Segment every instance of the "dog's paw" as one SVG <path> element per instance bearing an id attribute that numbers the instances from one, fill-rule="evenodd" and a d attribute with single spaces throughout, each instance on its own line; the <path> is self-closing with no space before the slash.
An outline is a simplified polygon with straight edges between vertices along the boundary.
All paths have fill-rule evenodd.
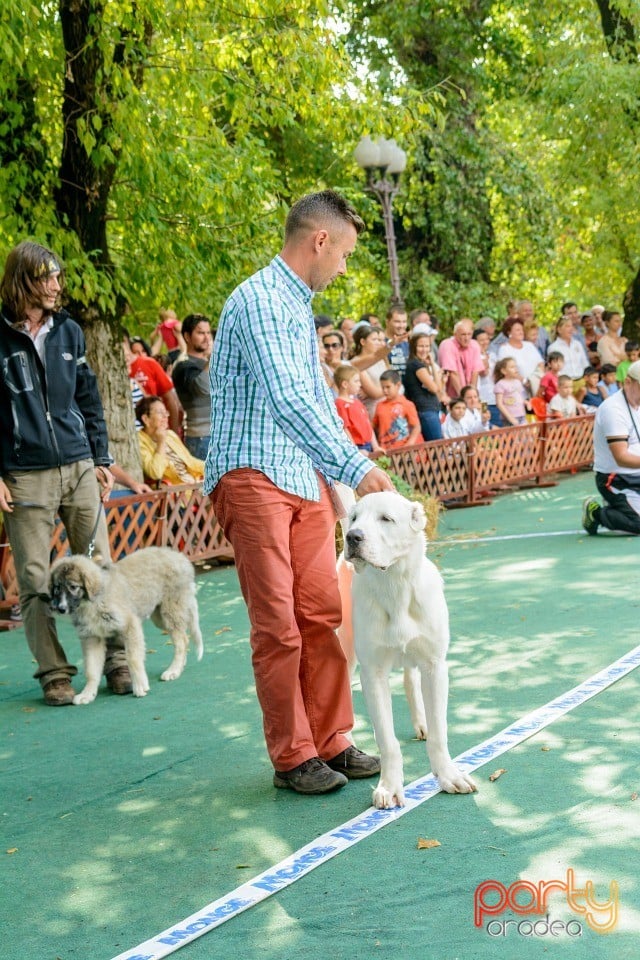
<path id="1" fill-rule="evenodd" d="M 180 669 L 176 668 L 169 667 L 161 674 L 160 679 L 162 681 L 171 681 L 179 678 L 182 672 Z"/>
<path id="2" fill-rule="evenodd" d="M 148 680 L 143 681 L 145 682 L 133 682 L 132 687 L 133 696 L 138 697 L 144 697 L 149 692 L 150 688 Z"/>
<path id="3" fill-rule="evenodd" d="M 438 778 L 441 788 L 444 792 L 465 794 L 477 791 L 477 786 L 474 780 L 469 776 L 461 771 L 454 764 L 450 764 L 437 773 Z"/>
<path id="4" fill-rule="evenodd" d="M 85 705 L 90 703 L 94 701 L 96 697 L 96 692 L 90 691 L 86 689 L 79 693 L 74 696 L 73 701 L 73 705 Z"/>
<path id="5" fill-rule="evenodd" d="M 417 740 L 427 741 L 427 726 L 426 721 L 423 723 L 419 722 L 414 724 L 414 729 L 416 736 Z"/>
<path id="6" fill-rule="evenodd" d="M 401 807 L 405 805 L 403 784 L 395 785 L 389 785 L 381 780 L 373 792 L 372 804 L 378 809 L 387 809 L 395 807 Z"/>

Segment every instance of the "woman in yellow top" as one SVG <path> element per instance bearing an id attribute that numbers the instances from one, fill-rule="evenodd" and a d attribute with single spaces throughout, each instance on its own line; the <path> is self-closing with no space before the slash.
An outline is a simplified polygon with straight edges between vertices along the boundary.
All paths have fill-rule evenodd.
<path id="1" fill-rule="evenodd" d="M 191 483 L 202 480 L 204 475 L 204 461 L 193 457 L 176 433 L 168 428 L 169 416 L 162 400 L 156 396 L 146 396 L 139 401 L 135 408 L 136 416 L 143 428 L 138 433 L 141 454 L 143 473 L 151 481 L 173 484 Z"/>

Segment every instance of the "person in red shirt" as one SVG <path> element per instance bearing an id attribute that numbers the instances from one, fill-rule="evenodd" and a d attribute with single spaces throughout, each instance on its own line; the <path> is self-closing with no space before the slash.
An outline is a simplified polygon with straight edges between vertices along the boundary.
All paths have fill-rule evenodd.
<path id="1" fill-rule="evenodd" d="M 160 321 L 152 333 L 153 340 L 151 355 L 155 357 L 161 353 L 162 347 L 166 346 L 170 362 L 175 362 L 181 353 L 186 353 L 186 343 L 183 337 L 181 324 L 175 312 L 171 309 L 160 309 L 159 314 Z"/>
<path id="2" fill-rule="evenodd" d="M 564 356 L 558 351 L 551 351 L 547 358 L 547 371 L 541 379 L 538 392 L 538 397 L 541 397 L 548 404 L 558 392 L 558 376 L 564 365 Z"/>
<path id="3" fill-rule="evenodd" d="M 182 411 L 173 383 L 171 379 L 156 360 L 145 355 L 137 355 L 132 352 L 129 334 L 125 332 L 123 340 L 123 347 L 130 378 L 139 386 L 144 396 L 159 396 L 163 401 L 168 411 L 170 429 L 179 434 L 181 429 Z"/>
<path id="4" fill-rule="evenodd" d="M 383 392 L 383 398 L 378 402 L 373 421 L 373 428 L 381 446 L 386 450 L 422 442 L 422 437 L 419 417 L 415 404 L 404 396 L 401 392 L 401 376 L 397 370 L 387 370 L 380 376 L 380 385 Z"/>
<path id="5" fill-rule="evenodd" d="M 344 365 L 338 367 L 334 374 L 334 380 L 339 395 L 335 400 L 337 411 L 345 426 L 345 430 L 358 448 L 374 459 L 384 454 L 384 450 L 379 445 L 365 406 L 357 396 L 361 389 L 360 373 L 358 369 L 350 365 Z"/>

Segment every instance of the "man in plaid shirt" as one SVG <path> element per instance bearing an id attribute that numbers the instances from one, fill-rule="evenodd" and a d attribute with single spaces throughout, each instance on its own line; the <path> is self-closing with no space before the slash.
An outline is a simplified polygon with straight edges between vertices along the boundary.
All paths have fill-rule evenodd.
<path id="1" fill-rule="evenodd" d="M 337 517 L 334 481 L 341 481 L 361 495 L 393 488 L 387 475 L 356 449 L 345 434 L 321 371 L 311 303 L 313 295 L 344 273 L 364 224 L 352 206 L 336 193 L 328 190 L 305 196 L 292 206 L 286 221 L 283 251 L 269 265 L 238 286 L 223 308 L 210 367 L 211 398 L 211 436 L 204 483 L 225 534 L 234 547 L 236 565 L 251 624 L 252 660 L 268 752 L 274 767 L 274 785 L 307 794 L 325 793 L 343 786 L 349 780 L 378 774 L 380 761 L 354 748 L 350 736 L 353 714 L 347 663 L 335 633 L 342 619 L 335 564 L 334 530 Z"/>

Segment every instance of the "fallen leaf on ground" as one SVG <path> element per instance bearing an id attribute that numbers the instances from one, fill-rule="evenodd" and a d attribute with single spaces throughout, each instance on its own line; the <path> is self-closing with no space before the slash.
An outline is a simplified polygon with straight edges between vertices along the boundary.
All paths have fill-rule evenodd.
<path id="1" fill-rule="evenodd" d="M 226 626 L 223 627 L 215 631 L 214 632 L 215 635 L 218 635 L 224 632 L 230 632 L 232 627 Z"/>
<path id="2" fill-rule="evenodd" d="M 237 866 L 236 864 L 236 869 L 250 869 L 251 865 L 247 864 L 238 864 Z"/>
<path id="3" fill-rule="evenodd" d="M 548 752 L 552 749 L 551 748 L 547 746 L 540 747 L 542 752 Z"/>
<path id="4" fill-rule="evenodd" d="M 434 839 L 426 839 L 419 836 L 417 843 L 417 849 L 429 849 L 441 846 L 440 842 Z"/>
<path id="5" fill-rule="evenodd" d="M 631 800 L 633 801 L 637 800 L 638 797 L 638 793 L 637 792 L 633 792 L 631 796 Z"/>
<path id="6" fill-rule="evenodd" d="M 508 771 L 504 768 L 499 768 L 495 772 L 488 777 L 489 781 L 494 782 L 499 778 Z"/>
<path id="7" fill-rule="evenodd" d="M 15 854 L 17 851 L 18 853 L 18 848 L 11 848 L 7 849 L 6 853 L 10 855 Z"/>

